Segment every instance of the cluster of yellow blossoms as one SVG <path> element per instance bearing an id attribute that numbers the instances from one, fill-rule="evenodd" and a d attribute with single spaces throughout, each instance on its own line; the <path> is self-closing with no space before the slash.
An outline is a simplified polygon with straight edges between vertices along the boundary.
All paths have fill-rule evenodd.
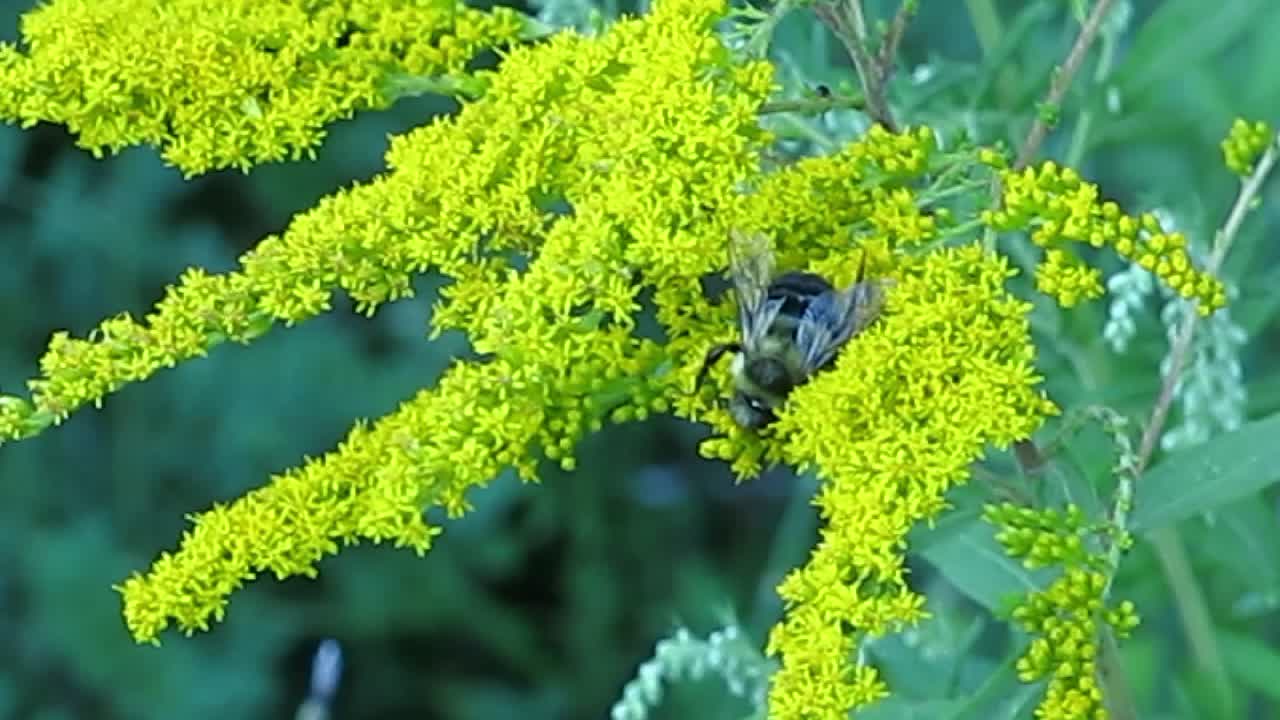
<path id="1" fill-rule="evenodd" d="M 1000 170 L 1002 208 L 983 212 L 983 222 L 999 231 L 1027 230 L 1033 243 L 1046 249 L 1045 258 L 1036 273 L 1037 287 L 1067 308 L 1083 300 L 1102 296 L 1101 271 L 1084 263 L 1068 246 L 1068 242 L 1113 248 L 1120 256 L 1139 264 L 1184 298 L 1198 300 L 1198 311 L 1206 315 L 1226 304 L 1225 288 L 1219 280 L 1195 268 L 1188 253 L 1186 237 L 1177 232 L 1165 233 L 1156 217 L 1149 212 L 1139 217 L 1125 215 L 1114 201 L 1101 201 L 1097 185 L 1084 181 L 1075 170 L 1048 161 L 1036 168 L 1031 166 L 1021 171 Z M 998 165 L 999 156 L 992 153 L 987 158 Z"/>
<path id="2" fill-rule="evenodd" d="M 1220 143 L 1226 166 L 1237 175 L 1246 176 L 1252 172 L 1256 161 L 1269 146 L 1277 142 L 1276 130 L 1264 121 L 1255 121 L 1251 123 L 1238 117 L 1233 123 L 1226 138 Z"/>
<path id="3" fill-rule="evenodd" d="M 883 320 L 858 337 L 832 370 L 795 391 L 776 428 L 784 460 L 800 467 L 813 467 L 824 481 L 814 501 L 826 525 L 808 562 L 788 575 L 779 589 L 790 610 L 770 636 L 769 649 L 781 652 L 785 662 L 774 680 L 771 710 L 784 718 L 843 718 L 842 708 L 864 704 L 886 693 L 873 668 L 836 661 L 854 655 L 863 634 L 882 634 L 923 618 L 923 598 L 908 589 L 904 557 L 906 534 L 916 522 L 938 515 L 945 507 L 944 492 L 968 478 L 968 467 L 990 443 L 1001 447 L 1032 432 L 1056 408 L 1034 389 L 1037 384 L 1027 322 L 1028 304 L 1009 295 L 1003 284 L 1012 273 L 1003 259 L 970 245 L 927 254 L 915 261 L 900 260 Z"/>
<path id="4" fill-rule="evenodd" d="M 143 143 L 163 148 L 164 157 L 189 175 L 232 166 L 246 170 L 254 164 L 313 154 L 324 138 L 324 126 L 362 110 L 385 107 L 394 99 L 386 90 L 395 77 L 458 74 L 479 51 L 515 41 L 525 32 L 525 20 L 509 7 L 480 12 L 452 0 L 352 0 L 263 2 L 259 0 L 222 0 L 215 4 L 199 0 L 55 0 L 24 15 L 22 29 L 26 53 L 11 44 L 0 45 L 0 118 L 30 126 L 40 121 L 62 123 L 79 136 L 79 144 L 98 153 Z"/>
<path id="5" fill-rule="evenodd" d="M 456 515 L 467 508 L 465 494 L 510 465 L 531 480 L 541 457 L 570 466 L 577 438 L 609 418 L 622 420 L 668 410 L 685 389 L 713 334 L 731 326 L 729 304 L 708 305 L 697 279 L 725 263 L 727 229 L 745 219 L 737 185 L 759 170 L 758 149 L 769 141 L 756 122 L 756 109 L 772 88 L 768 64 L 736 65 L 710 30 L 722 8 L 716 1 L 665 2 L 645 21 L 624 21 L 600 39 L 560 35 L 535 48 L 517 48 L 490 81 L 490 92 L 458 114 L 393 140 L 384 176 L 328 198 L 241 258 L 242 270 L 214 277 L 193 270 L 143 322 L 122 315 L 84 341 L 61 335 L 49 347 L 31 401 L 6 396 L 0 428 L 9 439 L 178 361 L 198 356 L 225 339 L 250 341 L 275 322 L 296 323 L 328 309 L 333 291 L 345 289 L 365 312 L 409 293 L 412 275 L 432 269 L 453 279 L 434 315 L 434 331 L 462 328 L 489 361 L 455 364 L 440 381 L 370 427 L 359 425 L 339 448 L 228 505 L 200 515 L 178 550 L 122 585 L 128 626 L 138 639 L 152 642 L 171 622 L 190 632 L 221 616 L 227 594 L 263 570 L 280 576 L 312 573 L 319 557 L 357 539 L 388 540 L 424 551 L 436 530 L 423 524 L 422 508 L 437 505 Z M 639 338 L 632 331 L 643 289 L 653 286 L 658 315 L 667 327 L 668 343 Z"/>
<path id="6" fill-rule="evenodd" d="M 426 550 L 438 529 L 424 523 L 425 506 L 465 512 L 468 492 L 510 466 L 532 481 L 543 459 L 572 468 L 577 440 L 604 424 L 665 412 L 709 423 L 719 435 L 702 449 L 747 476 L 776 461 L 816 470 L 824 482 L 814 502 L 826 524 L 808 563 L 790 574 L 779 589 L 788 606 L 768 645 L 783 661 L 770 690 L 770 715 L 781 720 L 836 719 L 888 692 L 875 670 L 859 661 L 858 643 L 921 618 L 923 601 L 906 583 L 905 538 L 910 527 L 943 511 L 945 495 L 984 449 L 1028 436 L 1055 408 L 1037 389 L 1025 303 L 1004 289 L 1011 270 L 1003 258 L 972 243 L 941 249 L 943 215 L 921 212 L 916 192 L 938 153 L 930 130 L 871 131 L 838 153 L 763 173 L 761 155 L 773 140 L 757 123 L 757 111 L 773 89 L 773 67 L 736 60 L 712 30 L 726 9 L 722 0 L 663 0 L 646 19 L 626 19 L 595 38 L 561 33 L 534 47 L 514 47 L 496 72 L 481 73 L 487 92 L 458 113 L 393 139 L 384 175 L 331 196 L 241 257 L 241 269 L 220 276 L 189 270 L 146 318 L 112 317 L 84 341 L 59 333 L 50 344 L 30 400 L 0 395 L 0 441 L 25 437 L 120 388 L 228 341 L 250 342 L 276 323 L 298 323 L 329 309 L 333 292 L 343 289 L 365 313 L 410 293 L 414 274 L 437 271 L 451 280 L 433 314 L 433 332 L 461 329 L 485 360 L 456 362 L 439 382 L 372 425 L 358 424 L 339 447 L 231 503 L 199 515 L 177 549 L 122 584 L 126 621 L 138 641 L 154 641 L 170 624 L 190 633 L 221 617 L 229 594 L 259 573 L 313 575 L 318 559 L 360 539 Z M 98 36 L 102 14 L 86 10 L 55 28 L 67 0 L 40 10 L 26 28 L 32 55 L 0 49 L 0 114 L 13 118 L 62 120 L 93 147 L 152 141 L 187 171 L 266 161 L 315 144 L 322 123 L 374 102 L 369 63 L 334 59 L 359 50 L 410 72 L 453 71 L 479 47 L 513 38 L 519 25 L 499 11 L 479 15 L 448 2 L 230 3 L 199 17 L 194 2 L 173 2 L 150 14 L 123 0 L 93 6 L 128 6 L 152 23 L 152 43 L 106 35 L 108 47 L 165 46 L 164 53 L 114 58 L 102 84 L 72 72 L 55 98 L 45 80 L 65 71 L 46 52 L 77 58 L 98 46 L 71 49 L 72 39 Z M 795 391 L 775 426 L 757 434 L 737 428 L 721 405 L 729 377 L 692 391 L 706 349 L 737 334 L 731 298 L 706 298 L 701 280 L 727 266 L 727 239 L 732 229 L 769 234 L 782 269 L 807 268 L 846 285 L 865 259 L 868 274 L 894 283 L 883 316 L 844 350 L 834 368 Z M 1044 245 L 1067 239 L 1115 246 L 1206 307 L 1221 302 L 1219 285 L 1190 269 L 1180 237 L 1123 215 L 1072 172 L 1050 166 L 1003 176 L 1004 208 L 985 219 L 993 228 L 1027 228 Z M 1089 294 L 1088 280 L 1049 267 L 1040 284 L 1065 302 Z M 642 313 L 653 313 L 663 330 L 660 342 L 633 332 Z M 408 49 L 405 27 L 431 42 Z"/>
<path id="7" fill-rule="evenodd" d="M 1053 509 L 1022 508 L 1009 504 L 988 506 L 984 514 L 987 521 L 1002 528 L 996 537 L 1011 557 L 1022 558 L 1028 567 L 1059 566 L 1064 573 L 1043 590 L 1032 592 L 1013 610 L 1013 620 L 1034 638 L 1015 666 L 1024 683 L 1049 678 L 1045 697 L 1035 712 L 1040 720 L 1105 720 L 1108 716 L 1097 680 L 1098 667 L 1099 629 L 1102 623 L 1111 626 L 1119 637 L 1125 637 L 1140 622 L 1132 603 L 1127 600 L 1108 608 L 1105 603 L 1108 580 L 1105 558 L 1088 548 L 1083 536 L 1091 531 L 1080 508 L 1070 504 L 1062 514 Z"/>

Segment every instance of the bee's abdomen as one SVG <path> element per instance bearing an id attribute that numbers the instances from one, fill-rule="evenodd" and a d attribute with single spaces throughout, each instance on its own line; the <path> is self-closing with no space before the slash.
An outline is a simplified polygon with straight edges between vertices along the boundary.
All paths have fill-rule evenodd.
<path id="1" fill-rule="evenodd" d="M 792 271 L 783 274 L 773 280 L 768 289 L 767 296 L 769 300 L 783 300 L 783 305 L 779 314 L 800 318 L 813 300 L 834 289 L 824 277 L 813 273 L 798 271 Z"/>
<path id="2" fill-rule="evenodd" d="M 782 305 L 767 333 L 779 339 L 792 339 L 799 323 L 814 300 L 825 293 L 832 291 L 832 286 L 822 277 L 813 273 L 794 271 L 783 274 L 773 281 L 768 289 L 767 296 L 769 300 L 782 300 Z"/>
<path id="3" fill-rule="evenodd" d="M 792 386 L 802 383 L 806 375 L 802 358 L 795 345 L 796 331 L 811 303 L 822 295 L 834 291 L 829 282 L 819 275 L 800 271 L 792 271 L 779 276 L 770 285 L 767 292 L 768 300 L 782 300 L 782 305 L 767 331 L 767 354 L 780 364 L 778 369 L 785 372 L 785 380 L 780 380 L 771 390 L 780 395 L 785 395 Z"/>

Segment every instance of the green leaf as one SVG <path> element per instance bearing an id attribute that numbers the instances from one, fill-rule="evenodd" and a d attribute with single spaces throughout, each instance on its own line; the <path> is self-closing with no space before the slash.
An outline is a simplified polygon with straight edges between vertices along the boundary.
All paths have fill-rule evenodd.
<path id="1" fill-rule="evenodd" d="M 989 621 L 986 614 L 972 608 L 951 604 L 940 605 L 929 598 L 927 608 L 931 617 L 906 631 L 877 638 L 865 645 L 867 650 L 895 697 L 912 701 L 945 700 L 955 694 L 962 666 L 966 664 L 978 665 L 982 660 L 971 652 Z"/>
<path id="2" fill-rule="evenodd" d="M 936 718 L 949 717 L 953 712 L 955 701 L 911 701 L 896 697 L 890 697 L 864 710 L 860 710 L 856 716 L 861 720 L 932 720 Z"/>
<path id="3" fill-rule="evenodd" d="M 1280 683 L 1276 683 L 1280 676 L 1280 651 L 1254 637 L 1228 630 L 1218 629 L 1218 638 L 1224 654 L 1227 667 L 1231 676 L 1245 686 L 1280 703 Z"/>
<path id="4" fill-rule="evenodd" d="M 993 612 L 1000 611 L 1009 595 L 1019 595 L 1041 588 L 1051 571 L 1044 570 L 1032 571 L 1027 569 L 1018 561 L 1006 555 L 994 537 L 994 529 L 980 519 L 970 519 L 964 525 L 946 527 L 947 539 L 940 542 L 929 542 L 927 538 L 912 550 L 928 561 L 959 591 Z M 926 538 L 929 533 L 921 532 Z"/>
<path id="5" fill-rule="evenodd" d="M 1039 682 L 1028 684 L 1019 682 L 1014 671 L 1015 655 L 1011 657 L 990 675 L 988 679 L 948 715 L 939 715 L 947 720 L 1013 720 L 1030 716 L 1029 708 L 1041 697 L 1044 683 Z"/>
<path id="6" fill-rule="evenodd" d="M 1189 545 L 1195 549 L 1197 558 L 1212 559 L 1212 566 L 1203 577 L 1208 586 L 1223 589 L 1231 588 L 1233 593 L 1243 590 L 1247 594 L 1233 602 L 1233 613 L 1238 617 L 1248 616 L 1250 603 L 1263 610 L 1267 599 L 1280 597 L 1280 568 L 1274 560 L 1275 548 L 1280 547 L 1280 530 L 1267 503 L 1252 497 L 1222 507 L 1206 515 L 1205 522 L 1191 522 L 1180 528 Z"/>
<path id="7" fill-rule="evenodd" d="M 1255 29 L 1261 10 L 1268 4 L 1257 0 L 1244 0 L 1208 5 L 1202 0 L 1181 0 L 1164 3 L 1140 28 L 1122 66 L 1118 68 L 1114 79 L 1125 96 L 1142 93 L 1149 88 L 1164 86 L 1179 79 L 1187 70 L 1202 66 L 1237 42 L 1245 35 Z M 1188 42 L 1188 31 L 1194 27 L 1194 42 Z"/>
<path id="8" fill-rule="evenodd" d="M 1254 28 L 1254 50 L 1253 57 L 1241 63 L 1249 74 L 1247 81 L 1240 77 L 1235 78 L 1240 88 L 1247 93 L 1247 98 L 1237 110 L 1241 115 L 1263 118 L 1273 122 L 1277 119 L 1273 116 L 1274 100 L 1280 90 L 1280 74 L 1274 73 L 1274 68 L 1280 65 L 1280 44 L 1268 41 L 1267 38 L 1275 38 L 1280 31 L 1280 14 L 1272 12 L 1260 20 L 1261 25 Z"/>
<path id="9" fill-rule="evenodd" d="M 1258 334 L 1269 326 L 1280 311 L 1280 294 L 1272 291 L 1275 287 L 1280 287 L 1280 267 L 1268 272 L 1260 272 L 1253 269 L 1240 273 L 1245 276 L 1240 281 L 1243 285 L 1240 297 L 1231 304 L 1232 318 L 1251 336 Z"/>
<path id="10" fill-rule="evenodd" d="M 1247 412 L 1251 414 L 1269 414 L 1280 412 L 1280 370 L 1272 370 L 1264 367 L 1259 369 L 1257 375 L 1250 381 L 1248 391 Z"/>
<path id="11" fill-rule="evenodd" d="M 1030 708 L 1043 694 L 1043 682 L 1027 684 L 1018 681 L 1014 668 L 1015 661 L 1022 651 L 1022 647 L 1018 647 L 989 671 L 975 677 L 973 682 L 964 683 L 953 690 L 951 699 L 910 699 L 896 692 L 893 696 L 857 714 L 858 720 L 1014 720 L 1030 716 Z M 980 657 L 964 649 L 963 654 L 972 666 Z"/>
<path id="12" fill-rule="evenodd" d="M 1264 419 L 1248 423 L 1232 432 L 1218 436 L 1201 445 L 1172 453 L 1142 478 L 1138 484 L 1131 527 L 1136 530 L 1150 531 L 1254 493 L 1280 478 L 1280 413 Z"/>

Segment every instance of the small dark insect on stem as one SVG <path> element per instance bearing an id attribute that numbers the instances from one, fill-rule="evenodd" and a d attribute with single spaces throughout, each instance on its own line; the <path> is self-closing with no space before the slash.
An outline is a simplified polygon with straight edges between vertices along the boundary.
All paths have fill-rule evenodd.
<path id="1" fill-rule="evenodd" d="M 866 103 L 864 110 L 872 120 L 894 133 L 898 129 L 886 99 L 886 86 L 894 68 L 894 57 L 908 22 L 916 9 L 917 2 L 910 0 L 902 2 L 881 43 L 878 53 L 873 53 L 870 46 L 871 40 L 861 0 L 821 0 L 813 5 L 813 11 L 843 44 L 862 82 Z"/>

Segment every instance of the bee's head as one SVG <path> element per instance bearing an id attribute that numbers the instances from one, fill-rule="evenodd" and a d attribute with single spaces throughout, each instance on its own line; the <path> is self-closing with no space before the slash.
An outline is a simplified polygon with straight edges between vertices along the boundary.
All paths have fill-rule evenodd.
<path id="1" fill-rule="evenodd" d="M 769 355 L 759 355 L 754 357 L 744 358 L 740 374 L 753 386 L 775 396 L 785 396 L 792 388 L 791 376 L 785 364 L 780 357 Z"/>
<path id="2" fill-rule="evenodd" d="M 763 399 L 739 390 L 732 395 L 728 404 L 729 411 L 735 422 L 742 427 L 749 429 L 757 429 L 774 422 L 777 418 L 771 407 Z"/>
<path id="3" fill-rule="evenodd" d="M 728 402 L 728 409 L 737 424 L 748 429 L 758 429 L 777 420 L 774 409 L 790 391 L 792 384 L 786 366 L 779 357 L 768 355 L 743 353 L 736 356 L 732 367 L 736 390 Z"/>

